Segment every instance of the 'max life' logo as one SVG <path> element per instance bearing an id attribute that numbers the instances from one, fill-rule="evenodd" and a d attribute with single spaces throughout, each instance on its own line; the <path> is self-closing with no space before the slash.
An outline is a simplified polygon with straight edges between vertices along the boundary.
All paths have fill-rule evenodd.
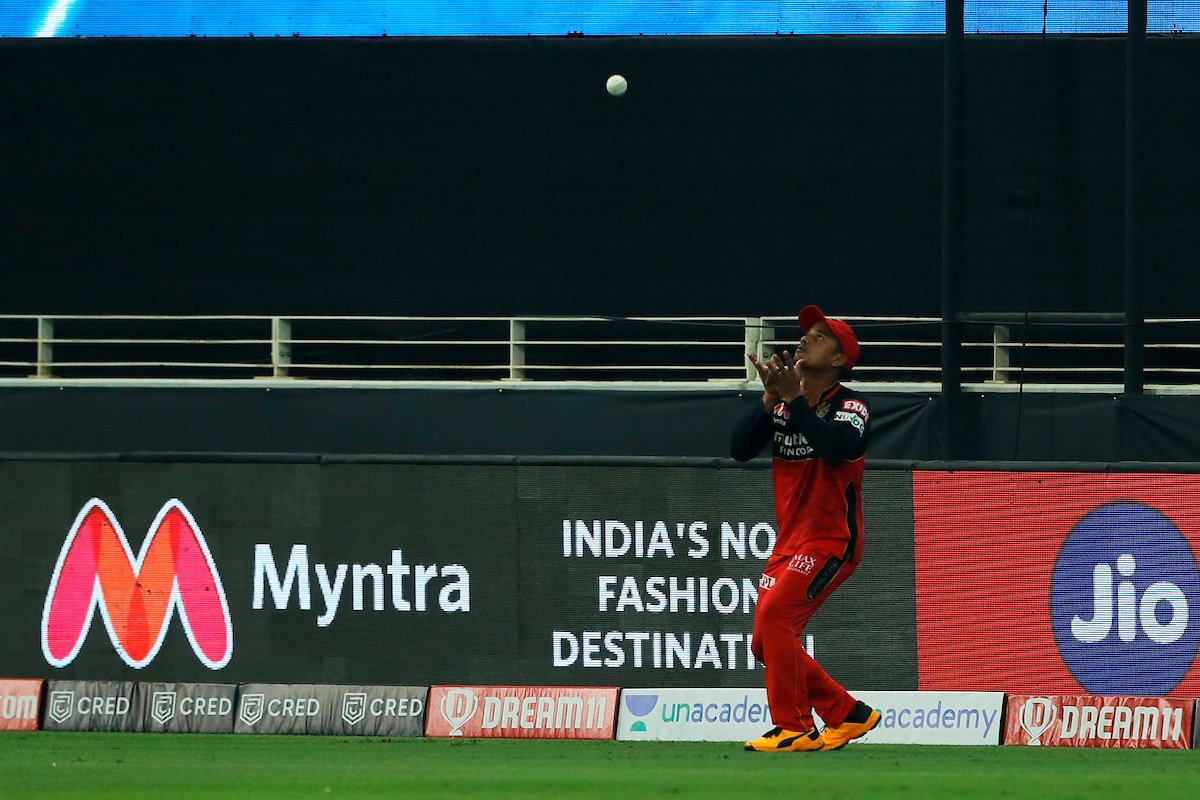
<path id="1" fill-rule="evenodd" d="M 1172 521 L 1156 509 L 1137 503 L 1110 503 L 1093 510 L 1074 527 L 1061 548 L 1053 571 L 1051 587 L 1051 618 L 1058 648 L 1069 670 L 1085 689 L 1097 695 L 1126 695 L 1160 696 L 1172 692 L 1191 668 L 1200 642 L 1200 625 L 1190 624 L 1190 609 L 1200 604 L 1200 574 L 1192 548 Z"/>
<path id="2" fill-rule="evenodd" d="M 158 653 L 173 615 L 177 610 L 193 649 L 202 664 L 215 671 L 227 665 L 234 651 L 232 622 L 223 586 L 205 540 L 194 518 L 180 500 L 170 499 L 158 513 L 136 558 L 121 526 L 104 502 L 94 497 L 79 512 L 58 557 L 44 605 L 41 629 L 42 651 L 49 665 L 62 668 L 74 661 L 80 651 L 98 608 L 112 642 L 123 661 L 137 670 L 148 665 Z"/>

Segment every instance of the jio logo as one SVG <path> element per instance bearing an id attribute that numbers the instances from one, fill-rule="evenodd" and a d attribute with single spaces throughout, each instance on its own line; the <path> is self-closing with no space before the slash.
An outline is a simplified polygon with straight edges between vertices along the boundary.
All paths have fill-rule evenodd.
<path id="1" fill-rule="evenodd" d="M 1051 613 L 1055 638 L 1064 661 L 1079 683 L 1093 694 L 1160 696 L 1171 692 L 1190 669 L 1200 643 L 1200 624 L 1190 624 L 1192 608 L 1200 608 L 1200 574 L 1194 553 L 1176 526 L 1158 510 L 1138 503 L 1113 503 L 1094 509 L 1074 527 L 1060 551 L 1052 574 Z"/>

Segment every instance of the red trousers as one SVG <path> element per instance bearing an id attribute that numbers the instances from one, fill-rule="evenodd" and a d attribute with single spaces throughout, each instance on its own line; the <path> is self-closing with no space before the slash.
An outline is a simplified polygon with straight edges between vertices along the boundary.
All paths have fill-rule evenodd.
<path id="1" fill-rule="evenodd" d="M 807 622 L 831 593 L 852 574 L 858 564 L 850 562 L 836 564 L 826 551 L 810 550 L 791 555 L 773 556 L 769 559 L 760 585 L 752 641 L 752 653 L 764 666 L 767 698 L 773 723 L 783 729 L 802 732 L 814 728 L 813 710 L 818 713 L 827 726 L 840 725 L 856 706 L 856 700 L 821 667 L 805 650 L 802 635 Z"/>

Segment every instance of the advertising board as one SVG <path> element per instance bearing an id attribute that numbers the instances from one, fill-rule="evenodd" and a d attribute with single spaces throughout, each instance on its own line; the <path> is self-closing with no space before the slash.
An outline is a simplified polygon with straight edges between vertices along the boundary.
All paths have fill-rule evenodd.
<path id="1" fill-rule="evenodd" d="M 299 684 L 244 684 L 239 687 L 236 716 L 233 731 L 240 734 L 347 735 L 422 736 L 427 688 L 411 686 L 366 686 Z"/>
<path id="2" fill-rule="evenodd" d="M 677 686 L 753 686 L 763 679 L 749 649 L 760 571 L 775 538 L 770 475 L 763 469 L 651 466 L 546 466 L 458 464 L 183 464 L 21 461 L 0 463 L 0 526 L 20 543 L 0 552 L 0 567 L 30 578 L 0 584 L 10 674 L 49 678 L 181 683 L 264 683 L 390 685 L 456 684 Z M 888 689 L 916 688 L 911 498 L 906 472 L 879 472 L 868 476 L 865 563 L 810 624 L 805 643 L 840 681 Z"/>
<path id="3" fill-rule="evenodd" d="M 618 689 L 613 687 L 434 686 L 429 694 L 430 712 L 427 717 L 426 735 L 433 737 L 580 739 L 612 739 L 614 731 Z"/>
<path id="4" fill-rule="evenodd" d="M 654 689 L 624 689 L 621 694 L 616 737 L 625 740 L 710 741 L 745 741 L 759 736 L 772 725 L 765 689 L 684 689 L 663 687 Z M 1003 693 L 854 691 L 854 696 L 882 712 L 880 725 L 855 743 L 989 745 L 999 744 L 1004 697 Z M 818 716 L 817 725 L 825 724 Z"/>
<path id="5" fill-rule="evenodd" d="M 231 733 L 233 728 L 237 686 L 228 684 L 176 683 L 152 683 L 140 685 L 140 690 L 146 699 L 146 711 L 140 730 L 148 732 L 181 733 Z"/>
<path id="6" fill-rule="evenodd" d="M 143 729 L 146 706 L 146 694 L 141 685 L 135 682 L 99 681 L 64 681 L 52 680 L 47 682 L 47 687 L 42 729 L 56 731 L 136 732 Z"/>
<path id="7" fill-rule="evenodd" d="M 1186 749 L 1191 747 L 1195 701 L 1167 698 L 1121 697 L 1114 696 L 1010 695 L 1008 701 L 1004 739 L 1005 745 L 1120 748 Z"/>
<path id="8" fill-rule="evenodd" d="M 916 588 L 920 687 L 924 690 L 1005 691 L 1021 695 L 1076 694 L 1200 697 L 1200 672 L 1195 665 L 1200 632 L 1200 574 L 1195 553 L 1200 541 L 1200 475 L 1149 474 L 918 472 L 914 473 Z"/>
<path id="9" fill-rule="evenodd" d="M 38 727 L 43 681 L 38 679 L 0 679 L 0 730 L 36 730 Z"/>

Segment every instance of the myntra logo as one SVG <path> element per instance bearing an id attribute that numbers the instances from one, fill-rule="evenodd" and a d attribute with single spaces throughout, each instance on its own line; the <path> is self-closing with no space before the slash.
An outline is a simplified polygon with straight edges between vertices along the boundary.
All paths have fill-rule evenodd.
<path id="1" fill-rule="evenodd" d="M 172 498 L 160 509 L 136 558 L 123 531 L 105 502 L 93 498 L 80 510 L 58 558 L 44 606 L 41 630 L 42 651 L 54 668 L 69 665 L 79 653 L 98 607 L 116 651 L 129 666 L 139 670 L 151 662 L 161 647 L 173 612 L 177 609 L 189 641 L 200 662 L 211 669 L 222 669 L 230 660 L 233 649 L 232 623 L 222 583 L 204 538 L 194 518 L 180 501 Z"/>

